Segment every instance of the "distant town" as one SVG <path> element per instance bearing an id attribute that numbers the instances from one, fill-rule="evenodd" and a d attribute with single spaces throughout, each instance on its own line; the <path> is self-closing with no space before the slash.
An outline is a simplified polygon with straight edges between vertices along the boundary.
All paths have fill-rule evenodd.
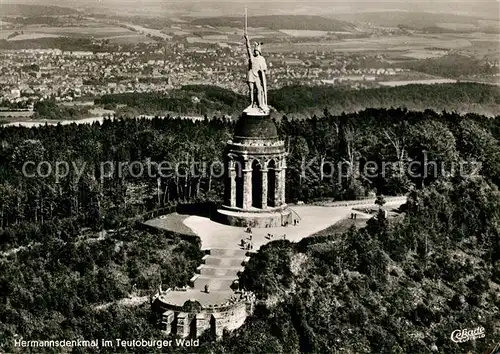
<path id="1" fill-rule="evenodd" d="M 58 21 L 57 26 L 27 25 L 18 18 L 3 18 L 3 44 L 0 50 L 0 117 L 28 117 L 34 114 L 36 103 L 46 100 L 75 105 L 92 102 L 103 95 L 129 93 L 162 92 L 188 85 L 215 85 L 241 94 L 247 91 L 243 72 L 246 62 L 241 29 L 210 23 L 173 23 L 168 26 L 156 26 L 148 23 L 140 25 L 116 20 L 84 17 L 60 16 L 49 21 Z M 489 49 L 477 57 L 469 54 L 471 47 L 452 32 L 439 40 L 422 30 L 373 26 L 368 29 L 342 24 L 344 31 L 295 30 L 278 30 L 261 27 L 250 29 L 250 35 L 256 39 L 265 41 L 263 48 L 268 65 L 268 79 L 273 90 L 298 83 L 308 86 L 327 85 L 355 89 L 405 85 L 412 83 L 451 83 L 459 81 L 468 81 L 498 84 L 498 60 Z M 86 31 L 95 32 L 79 50 L 69 50 L 63 45 L 46 48 L 46 40 L 58 39 L 60 43 L 82 40 L 80 35 Z M 99 31 L 115 33 L 114 37 L 99 37 Z M 446 66 L 456 65 L 458 73 L 448 72 Z M 358 44 L 368 42 L 367 50 L 359 51 Z M 474 47 L 474 34 L 465 34 Z M 495 34 L 483 34 L 485 38 L 496 38 Z M 41 40 L 45 45 L 31 45 Z M 332 25 L 340 26 L 337 20 Z M 429 60 L 430 65 L 423 65 Z"/>

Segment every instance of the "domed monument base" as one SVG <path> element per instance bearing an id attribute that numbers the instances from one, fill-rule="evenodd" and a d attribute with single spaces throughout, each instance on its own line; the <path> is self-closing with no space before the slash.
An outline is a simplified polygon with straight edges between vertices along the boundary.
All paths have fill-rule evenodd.
<path id="1" fill-rule="evenodd" d="M 268 110 L 249 107 L 243 113 L 236 125 L 233 140 L 229 141 L 226 148 L 226 179 L 224 205 L 218 212 L 216 218 L 222 223 L 235 226 L 248 227 L 276 227 L 283 226 L 292 221 L 292 215 L 285 202 L 285 189 L 286 155 L 284 141 L 279 140 L 276 125 L 270 117 Z"/>
<path id="2" fill-rule="evenodd" d="M 226 206 L 222 206 L 222 208 L 217 211 L 217 221 L 224 224 L 239 227 L 264 228 L 268 228 L 284 226 L 292 223 L 292 214 L 290 209 L 285 205 L 277 208 L 245 210 L 238 208 L 233 208 Z"/>

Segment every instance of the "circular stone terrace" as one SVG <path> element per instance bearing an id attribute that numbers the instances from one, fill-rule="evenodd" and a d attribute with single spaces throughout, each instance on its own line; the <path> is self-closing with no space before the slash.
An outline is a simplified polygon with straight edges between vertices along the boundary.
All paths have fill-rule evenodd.
<path id="1" fill-rule="evenodd" d="M 205 217 L 188 215 L 172 214 L 149 220 L 145 224 L 151 227 L 199 237 L 201 241 L 201 248 L 207 253 L 203 258 L 203 262 L 198 268 L 189 285 L 183 289 L 171 290 L 159 294 L 159 301 L 175 306 L 182 306 L 187 301 L 198 301 L 204 308 L 212 306 L 220 306 L 233 302 L 237 294 L 230 288 L 238 277 L 238 273 L 244 271 L 244 266 L 249 260 L 249 255 L 258 251 L 260 247 L 267 243 L 284 238 L 292 242 L 298 242 L 304 238 L 315 234 L 349 217 L 352 212 L 356 212 L 358 219 L 366 220 L 374 216 L 353 209 L 357 209 L 365 207 L 374 207 L 374 199 L 359 201 L 348 201 L 331 203 L 326 206 L 301 205 L 293 206 L 294 216 L 299 221 L 297 226 L 290 225 L 286 227 L 262 228 L 252 228 L 252 241 L 253 247 L 250 252 L 242 247 L 242 240 L 250 243 L 250 234 L 245 232 L 245 228 L 226 225 L 215 222 Z M 386 207 L 395 208 L 406 202 L 406 197 L 386 198 Z M 210 293 L 205 292 L 205 285 L 209 286 Z M 268 234 L 275 235 L 271 238 L 267 238 Z"/>

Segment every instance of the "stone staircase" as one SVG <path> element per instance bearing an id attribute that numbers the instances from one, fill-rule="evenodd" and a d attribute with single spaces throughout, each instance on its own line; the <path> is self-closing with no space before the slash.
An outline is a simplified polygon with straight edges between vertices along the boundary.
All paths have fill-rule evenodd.
<path id="1" fill-rule="evenodd" d="M 162 312 L 162 319 L 161 324 L 162 330 L 169 334 L 175 334 L 183 338 L 190 336 L 197 337 L 209 328 L 219 339 L 222 335 L 224 329 L 233 330 L 240 327 L 248 316 L 253 312 L 256 296 L 248 292 L 235 289 L 235 282 L 249 260 L 248 251 L 237 249 L 211 248 L 202 259 L 202 264 L 197 267 L 196 273 L 191 279 L 188 287 L 169 289 L 165 292 L 160 291 L 154 303 L 158 310 Z M 195 303 L 202 306 L 194 311 L 185 308 L 186 304 Z M 207 284 L 210 292 L 204 292 Z"/>
<path id="2" fill-rule="evenodd" d="M 191 286 L 195 289 L 204 290 L 206 284 L 209 286 L 210 291 L 226 291 L 230 290 L 233 283 L 238 277 L 238 274 L 244 270 L 244 265 L 248 260 L 245 250 L 229 249 L 216 248 L 210 250 L 208 254 L 203 257 L 203 264 L 197 268 L 197 273 L 191 280 Z"/>
<path id="3" fill-rule="evenodd" d="M 199 274 L 202 275 L 214 277 L 220 277 L 218 276 L 224 277 L 228 276 L 237 277 L 238 273 L 242 271 L 243 271 L 244 267 L 240 266 L 241 267 L 236 267 L 226 266 L 228 267 L 220 266 L 203 265 L 199 267 L 198 268 Z"/>
<path id="4" fill-rule="evenodd" d="M 208 256 L 218 258 L 216 257 L 223 258 L 234 257 L 239 258 L 237 257 L 243 258 L 247 255 L 245 250 L 237 249 L 228 249 L 216 248 L 214 249 L 210 249 L 210 254 Z"/>
<path id="5" fill-rule="evenodd" d="M 195 289 L 204 290 L 205 285 L 208 284 L 210 291 L 223 290 L 230 290 L 231 286 L 236 278 L 231 276 L 227 277 L 200 276 L 195 280 L 193 288 Z"/>
<path id="6" fill-rule="evenodd" d="M 243 261 L 245 257 L 241 258 L 231 257 L 227 257 L 223 258 L 219 257 L 212 257 L 210 256 L 205 259 L 205 265 L 209 266 L 218 267 L 236 267 L 241 266 Z"/>

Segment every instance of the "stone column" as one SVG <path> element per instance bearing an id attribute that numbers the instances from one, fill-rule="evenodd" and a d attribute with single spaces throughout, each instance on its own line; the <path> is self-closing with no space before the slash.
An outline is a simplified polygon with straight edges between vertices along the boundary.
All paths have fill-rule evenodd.
<path id="1" fill-rule="evenodd" d="M 189 315 L 188 313 L 180 312 L 177 317 L 177 335 L 181 337 L 182 338 L 187 338 L 189 335 L 190 328 L 189 321 Z"/>
<path id="2" fill-rule="evenodd" d="M 263 209 L 267 208 L 267 204 L 268 184 L 268 171 L 267 169 L 263 169 L 262 172 L 262 207 Z"/>
<path id="3" fill-rule="evenodd" d="M 206 329 L 207 327 L 207 322 L 205 314 L 201 313 L 198 313 L 196 316 L 196 337 L 197 337 L 201 336 Z"/>
<path id="4" fill-rule="evenodd" d="M 222 319 L 222 315 L 219 313 L 212 313 L 213 321 L 211 321 L 211 325 L 215 326 L 215 328 L 211 328 L 213 332 L 215 332 L 217 340 L 218 340 L 221 338 L 222 338 L 224 328 L 223 326 Z"/>
<path id="5" fill-rule="evenodd" d="M 280 191 L 281 195 L 280 200 L 280 204 L 285 204 L 286 194 L 285 196 L 286 188 L 286 164 L 283 162 L 281 174 L 280 173 L 281 181 L 281 187 Z"/>
<path id="6" fill-rule="evenodd" d="M 172 325 L 174 320 L 174 316 L 175 316 L 174 312 L 170 310 L 166 310 L 162 315 L 162 321 L 163 329 L 166 333 L 170 335 L 172 331 Z"/>
<path id="7" fill-rule="evenodd" d="M 230 181 L 229 185 L 230 189 L 230 197 L 229 204 L 231 207 L 235 207 L 236 205 L 236 173 L 234 165 L 234 162 L 232 162 L 229 168 L 229 175 Z"/>
<path id="8" fill-rule="evenodd" d="M 251 161 L 246 160 L 245 163 L 245 169 L 243 169 L 243 209 L 247 209 L 251 208 L 252 204 L 252 174 Z"/>
<path id="9" fill-rule="evenodd" d="M 275 189 L 274 193 L 275 207 L 279 207 L 281 204 L 281 193 L 282 185 L 281 187 L 282 182 L 282 178 L 281 177 L 282 171 L 281 167 L 277 167 L 275 170 Z"/>

